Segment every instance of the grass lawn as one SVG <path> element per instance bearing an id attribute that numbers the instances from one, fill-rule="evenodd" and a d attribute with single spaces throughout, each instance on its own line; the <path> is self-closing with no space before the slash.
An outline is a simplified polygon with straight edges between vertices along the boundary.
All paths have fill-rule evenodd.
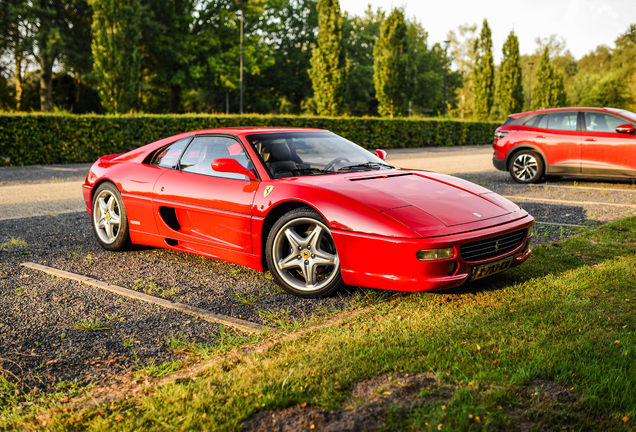
<path id="1" fill-rule="evenodd" d="M 351 419 L 388 430 L 636 430 L 636 217 L 589 229 L 568 241 L 537 247 L 527 264 L 450 292 L 403 294 L 368 290 L 358 310 L 338 324 L 318 327 L 299 336 L 266 336 L 255 342 L 266 348 L 246 351 L 244 344 L 212 354 L 211 366 L 195 378 L 149 386 L 142 396 L 70 410 L 51 402 L 46 411 L 27 410 L 0 396 L 0 428 L 12 429 L 21 424 L 53 430 L 237 430 L 250 416 L 261 413 L 248 424 L 256 428 L 275 425 L 318 430 L 333 419 Z"/>

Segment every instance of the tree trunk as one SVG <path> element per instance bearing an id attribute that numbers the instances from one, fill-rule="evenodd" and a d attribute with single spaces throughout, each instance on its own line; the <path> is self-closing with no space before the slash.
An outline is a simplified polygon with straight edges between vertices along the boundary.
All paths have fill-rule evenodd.
<path id="1" fill-rule="evenodd" d="M 50 112 L 53 110 L 52 89 L 52 72 L 53 62 L 48 55 L 42 54 L 40 60 L 41 69 L 40 82 L 40 95 L 41 111 L 46 112 Z"/>
<path id="2" fill-rule="evenodd" d="M 15 96 L 16 100 L 16 110 L 20 111 L 22 107 L 23 84 L 22 69 L 22 63 L 23 59 L 20 53 L 16 52 L 15 55 L 15 70 L 16 88 L 16 92 Z"/>
<path id="3" fill-rule="evenodd" d="M 173 113 L 178 113 L 180 108 L 181 98 L 181 86 L 177 85 L 172 85 L 171 88 L 171 107 L 170 112 Z"/>

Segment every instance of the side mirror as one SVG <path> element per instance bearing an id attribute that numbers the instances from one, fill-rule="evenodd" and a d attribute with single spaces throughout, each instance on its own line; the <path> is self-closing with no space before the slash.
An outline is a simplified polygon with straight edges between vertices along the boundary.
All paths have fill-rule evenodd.
<path id="1" fill-rule="evenodd" d="M 387 152 L 381 149 L 376 149 L 375 151 L 375 155 L 382 160 L 385 161 L 387 157 Z"/>
<path id="2" fill-rule="evenodd" d="M 624 125 L 617 126 L 615 130 L 619 133 L 624 133 L 629 134 L 633 133 L 635 129 L 633 125 L 629 124 L 622 124 Z"/>
<path id="3" fill-rule="evenodd" d="M 241 174 L 247 176 L 251 180 L 258 180 L 253 170 L 250 170 L 246 168 L 234 159 L 228 158 L 220 158 L 214 160 L 211 165 L 211 166 L 214 171 L 221 172 Z"/>

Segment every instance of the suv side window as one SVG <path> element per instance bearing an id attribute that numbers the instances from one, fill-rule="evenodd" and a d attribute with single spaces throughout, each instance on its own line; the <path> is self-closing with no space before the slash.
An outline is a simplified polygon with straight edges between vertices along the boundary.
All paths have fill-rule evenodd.
<path id="1" fill-rule="evenodd" d="M 195 138 L 184 154 L 180 164 L 182 171 L 192 173 L 225 178 L 245 180 L 249 180 L 249 178 L 243 174 L 219 172 L 213 170 L 212 165 L 213 161 L 220 158 L 229 158 L 235 160 L 248 169 L 253 169 L 252 165 L 239 142 L 229 137 L 215 136 L 201 136 Z"/>
<path id="2" fill-rule="evenodd" d="M 546 128 L 547 126 L 547 121 L 548 117 L 546 114 L 542 114 L 528 120 L 525 124 L 532 127 L 541 128 Z"/>
<path id="3" fill-rule="evenodd" d="M 616 127 L 627 123 L 625 120 L 608 114 L 596 112 L 585 112 L 585 117 L 586 131 L 597 132 L 601 132 L 616 133 Z"/>
<path id="4" fill-rule="evenodd" d="M 151 163 L 153 165 L 171 169 L 177 169 L 179 160 L 184 150 L 187 146 L 191 139 L 191 137 L 187 137 L 173 143 L 159 151 L 154 157 Z"/>
<path id="5" fill-rule="evenodd" d="M 578 112 L 555 112 L 549 114 L 548 129 L 554 130 L 575 131 L 577 130 L 577 122 Z"/>

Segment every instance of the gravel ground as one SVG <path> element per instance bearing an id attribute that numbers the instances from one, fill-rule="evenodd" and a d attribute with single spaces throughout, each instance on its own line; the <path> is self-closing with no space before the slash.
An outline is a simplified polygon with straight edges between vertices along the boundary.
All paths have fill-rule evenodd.
<path id="1" fill-rule="evenodd" d="M 125 298 L 71 281 L 53 277 L 18 265 L 23 262 L 29 261 L 85 275 L 222 314 L 276 326 L 347 307 L 358 289 L 341 293 L 337 296 L 319 300 L 302 300 L 281 291 L 266 275 L 235 265 L 184 253 L 152 248 L 139 248 L 130 252 L 116 253 L 103 250 L 93 238 L 89 218 L 84 212 L 54 216 L 0 221 L 0 317 L 0 375 L 17 380 L 26 386 L 49 390 L 61 381 L 78 380 L 83 383 L 94 382 L 108 383 L 120 380 L 123 372 L 152 362 L 159 363 L 183 357 L 183 352 L 173 350 L 167 340 L 177 337 L 184 341 L 213 346 L 217 343 L 219 326 L 177 312 Z M 83 323 L 97 323 L 108 328 L 86 332 L 76 328 Z"/>

